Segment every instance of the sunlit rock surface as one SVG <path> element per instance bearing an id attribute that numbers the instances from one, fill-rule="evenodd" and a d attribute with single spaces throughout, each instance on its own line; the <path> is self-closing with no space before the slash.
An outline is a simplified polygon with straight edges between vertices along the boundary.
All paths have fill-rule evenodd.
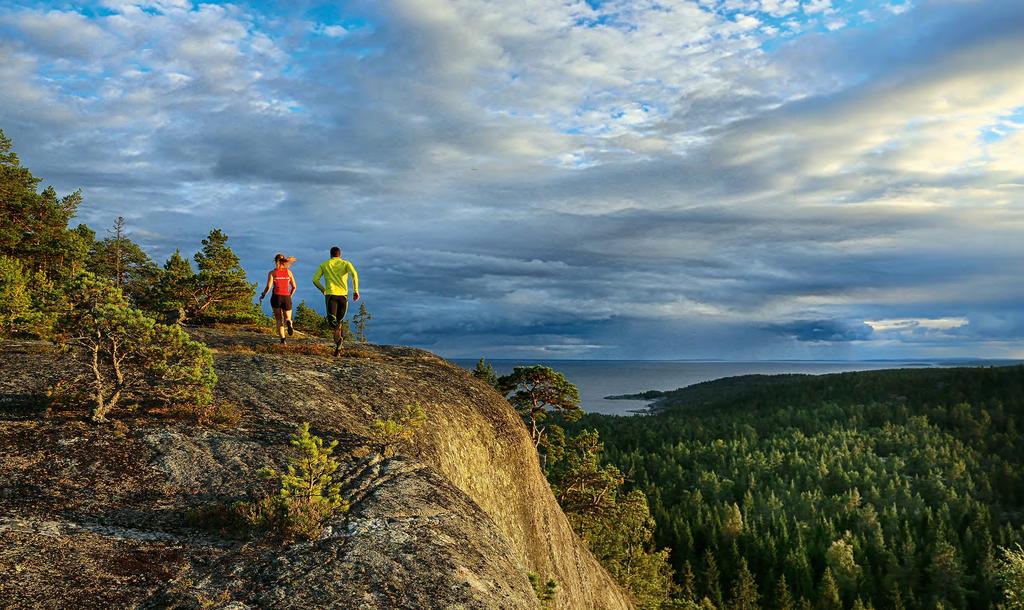
<path id="1" fill-rule="evenodd" d="M 234 428 L 202 427 L 168 414 L 120 411 L 112 416 L 127 428 L 84 424 L 80 412 L 40 412 L 45 387 L 68 375 L 73 366 L 41 343 L 6 342 L 0 367 L 0 606 L 11 608 L 78 607 L 159 607 L 510 608 L 537 608 L 527 572 L 558 580 L 557 608 L 630 608 L 628 599 L 575 536 L 540 473 L 535 452 L 517 416 L 497 394 L 452 364 L 418 349 L 366 345 L 347 349 L 338 360 L 330 357 L 330 348 L 312 339 L 299 339 L 282 351 L 274 337 L 253 332 L 203 329 L 191 331 L 215 350 L 219 400 L 236 402 L 243 418 Z M 352 510 L 333 519 L 321 540 L 284 546 L 191 527 L 185 517 L 188 509 L 242 498 L 255 483 L 257 468 L 282 460 L 290 432 L 302 421 L 310 422 L 313 434 L 340 441 L 336 454 L 344 460 L 342 479 Z M 429 418 L 408 455 L 385 459 L 365 451 L 364 439 L 373 420 L 390 416 L 412 400 L 422 403 Z"/>

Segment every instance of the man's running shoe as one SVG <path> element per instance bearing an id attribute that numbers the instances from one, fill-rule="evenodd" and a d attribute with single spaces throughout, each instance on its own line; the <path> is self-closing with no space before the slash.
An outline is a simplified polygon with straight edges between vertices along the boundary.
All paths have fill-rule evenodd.
<path id="1" fill-rule="evenodd" d="M 339 343 L 335 345 L 335 347 L 333 355 L 334 357 L 338 357 L 340 353 L 341 344 Z"/>
<path id="2" fill-rule="evenodd" d="M 286 342 L 286 339 L 283 337 L 280 338 L 280 342 L 283 346 Z"/>
<path id="3" fill-rule="evenodd" d="M 294 332 L 294 329 L 292 320 L 287 320 L 286 323 L 288 336 L 292 336 Z"/>

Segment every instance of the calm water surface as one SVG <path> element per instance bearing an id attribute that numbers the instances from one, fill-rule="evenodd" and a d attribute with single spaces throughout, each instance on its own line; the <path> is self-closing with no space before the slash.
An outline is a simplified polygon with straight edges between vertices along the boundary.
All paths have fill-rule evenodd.
<path id="1" fill-rule="evenodd" d="M 647 406 L 647 401 L 605 400 L 605 396 L 637 393 L 647 390 L 672 390 L 705 381 L 746 374 L 773 374 L 796 373 L 819 374 L 865 370 L 950 366 L 954 363 L 920 361 L 886 362 L 827 361 L 769 361 L 743 362 L 570 360 L 531 361 L 521 360 L 490 360 L 499 375 L 507 374 L 516 366 L 543 364 L 561 372 L 579 388 L 583 409 L 589 412 L 620 415 L 628 415 Z M 452 359 L 455 363 L 468 369 L 474 368 L 476 359 Z"/>

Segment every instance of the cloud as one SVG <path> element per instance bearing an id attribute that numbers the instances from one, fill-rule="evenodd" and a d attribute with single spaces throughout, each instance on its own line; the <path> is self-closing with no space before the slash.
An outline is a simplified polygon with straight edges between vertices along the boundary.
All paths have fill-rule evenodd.
<path id="1" fill-rule="evenodd" d="M 796 320 L 791 322 L 768 326 L 769 329 L 802 342 L 823 343 L 859 341 L 863 341 L 869 339 L 875 329 L 869 324 L 836 320 Z"/>
<path id="2" fill-rule="evenodd" d="M 962 327 L 970 323 L 966 318 L 958 317 L 950 317 L 948 318 L 926 319 L 903 319 L 869 320 L 863 322 L 876 332 L 900 332 L 922 330 L 933 330 L 944 331 Z"/>
<path id="3" fill-rule="evenodd" d="M 452 355 L 581 354 L 608 357 L 875 357 L 951 353 L 1001 355 L 1024 352 L 1024 332 L 1013 313 L 1024 292 L 1016 278 L 1024 261 L 1018 238 L 1024 226 L 1024 171 L 1021 160 L 1024 7 L 1017 2 L 922 2 L 904 11 L 876 11 L 870 28 L 845 3 L 773 1 L 720 3 L 623 1 L 589 3 L 399 0 L 304 8 L 122 2 L 91 14 L 28 9 L 0 10 L 0 122 L 29 168 L 63 191 L 85 188 L 82 220 L 100 228 L 123 214 L 154 256 L 195 249 L 209 227 L 223 227 L 255 280 L 278 249 L 299 256 L 300 297 L 317 304 L 306 277 L 335 242 L 359 265 L 376 340 L 418 344 Z M 951 329 L 927 326 L 943 318 L 967 321 Z"/>
<path id="4" fill-rule="evenodd" d="M 332 38 L 341 38 L 345 36 L 350 32 L 342 25 L 334 24 L 329 25 L 329 24 L 318 23 L 313 29 L 314 32 Z"/>
<path id="5" fill-rule="evenodd" d="M 828 12 L 832 9 L 831 0 L 804 0 L 803 5 L 803 9 L 804 13 L 811 15 Z"/>
<path id="6" fill-rule="evenodd" d="M 780 18 L 791 14 L 798 10 L 800 5 L 798 0 L 761 0 L 761 10 L 773 17 Z"/>
<path id="7" fill-rule="evenodd" d="M 52 10 L 44 12 L 25 9 L 0 15 L 0 31 L 8 36 L 21 36 L 39 53 L 50 58 L 66 61 L 71 59 L 94 60 L 114 46 L 109 33 L 81 14 L 73 11 Z"/>

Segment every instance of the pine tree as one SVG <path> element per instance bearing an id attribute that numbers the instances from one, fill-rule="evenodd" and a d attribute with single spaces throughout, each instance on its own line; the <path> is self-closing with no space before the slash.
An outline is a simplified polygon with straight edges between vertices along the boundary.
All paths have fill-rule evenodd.
<path id="1" fill-rule="evenodd" d="M 89 251 L 86 268 L 98 276 L 110 279 L 125 295 L 133 305 L 144 308 L 152 307 L 153 295 L 159 275 L 159 269 L 142 248 L 127 236 L 125 218 L 118 217 L 107 238 L 93 243 Z"/>
<path id="2" fill-rule="evenodd" d="M 833 573 L 842 592 L 849 592 L 855 590 L 861 571 L 854 558 L 854 546 L 845 539 L 841 539 L 833 542 L 826 552 L 826 562 Z"/>
<path id="3" fill-rule="evenodd" d="M 321 315 L 303 301 L 302 301 L 295 307 L 294 314 L 294 326 L 303 332 L 328 338 L 332 336 L 332 330 L 328 327 L 324 316 Z"/>
<path id="4" fill-rule="evenodd" d="M 802 540 L 798 539 L 796 547 L 789 552 L 786 559 L 787 572 L 791 577 L 790 581 L 794 594 L 803 597 L 812 597 L 814 593 L 814 580 L 809 562 L 808 562 L 806 550 Z"/>
<path id="5" fill-rule="evenodd" d="M 684 564 L 684 568 L 682 572 L 679 595 L 683 600 L 697 601 L 697 593 L 696 578 L 692 568 L 692 563 L 688 560 Z"/>
<path id="6" fill-rule="evenodd" d="M 46 279 L 60 283 L 72 278 L 82 270 L 89 244 L 80 232 L 68 230 L 68 223 L 75 215 L 82 200 L 80 191 L 60 198 L 51 186 L 37 192 L 42 179 L 34 176 L 29 169 L 22 166 L 10 140 L 0 129 L 0 219 L 0 254 L 16 258 L 22 262 L 30 278 L 40 271 Z"/>
<path id="7" fill-rule="evenodd" d="M 79 191 L 60 198 L 52 187 L 38 191 L 41 180 L 21 165 L 10 139 L 0 129 L 0 257 L 6 257 L 3 273 L 6 286 L 3 290 L 14 301 L 0 304 L 6 310 L 7 324 L 14 323 L 17 334 L 25 336 L 50 337 L 57 312 L 63 308 L 65 283 L 83 270 L 87 251 L 95 236 L 85 225 L 70 231 L 68 223 L 75 215 L 82 199 Z M 29 304 L 28 309 L 22 309 L 26 296 Z"/>
<path id="8" fill-rule="evenodd" d="M 601 463 L 603 448 L 597 431 L 583 430 L 568 440 L 564 458 L 556 461 L 546 473 L 555 496 L 576 532 L 587 544 L 591 552 L 619 584 L 631 594 L 640 609 L 658 608 L 668 601 L 672 586 L 672 570 L 668 560 L 668 551 L 656 549 L 654 538 L 654 522 L 646 496 L 639 490 L 624 491 L 622 473 L 615 466 Z M 549 439 L 557 435 L 550 432 L 545 438 Z M 553 426 L 552 430 L 561 432 L 562 428 Z M 692 571 L 690 583 L 692 593 Z"/>
<path id="9" fill-rule="evenodd" d="M 310 434 L 309 423 L 302 423 L 291 436 L 290 443 L 297 453 L 289 458 L 286 470 L 282 472 L 270 467 L 261 469 L 258 474 L 264 479 L 276 479 L 280 484 L 275 494 L 261 501 L 257 506 L 256 523 L 274 529 L 278 535 L 287 540 L 297 538 L 312 540 L 317 538 L 323 530 L 324 523 L 333 513 L 347 511 L 350 503 L 341 496 L 340 484 L 334 481 L 334 474 L 341 464 L 331 456 L 339 441 L 325 445 L 321 438 Z"/>
<path id="10" fill-rule="evenodd" d="M 548 473 L 551 488 L 564 512 L 581 514 L 590 519 L 609 516 L 615 509 L 619 490 L 624 481 L 621 471 L 613 465 L 602 463 L 601 458 L 604 448 L 596 431 L 584 430 L 569 440 L 564 460 Z"/>
<path id="11" fill-rule="evenodd" d="M 203 247 L 194 257 L 198 270 L 191 314 L 224 321 L 250 321 L 260 316 L 253 302 L 256 291 L 256 284 L 250 284 L 238 258 L 227 244 L 228 236 L 219 229 L 213 229 L 208 236 L 202 241 Z"/>
<path id="12" fill-rule="evenodd" d="M 1004 605 L 1007 610 L 1024 610 L 1024 549 L 1018 544 L 1015 549 L 1007 548 L 1001 549 L 1001 556 L 997 565 L 997 576 L 1003 587 L 1005 599 Z"/>
<path id="13" fill-rule="evenodd" d="M 975 573 L 979 582 L 980 600 L 980 605 L 992 605 L 994 597 L 995 586 L 997 578 L 996 573 L 997 564 L 991 534 L 986 524 L 982 522 L 977 525 L 979 554 L 978 563 Z M 1024 582 L 1021 589 L 1024 590 Z"/>
<path id="14" fill-rule="evenodd" d="M 958 608 L 964 605 L 965 593 L 963 586 L 964 572 L 954 547 L 948 542 L 940 539 L 935 546 L 928 569 L 931 593 L 936 603 L 941 602 L 947 605 Z"/>
<path id="15" fill-rule="evenodd" d="M 34 325 L 31 299 L 28 286 L 29 278 L 20 260 L 7 256 L 0 256 L 0 337 L 11 336 L 29 331 Z"/>
<path id="16" fill-rule="evenodd" d="M 749 568 L 745 558 L 740 558 L 740 564 L 739 573 L 733 587 L 730 608 L 734 610 L 758 610 L 759 606 L 759 595 L 755 579 Z"/>
<path id="17" fill-rule="evenodd" d="M 353 324 L 355 328 L 355 338 L 357 342 L 363 343 L 367 343 L 366 331 L 368 322 L 374 318 L 368 311 L 366 307 L 365 302 L 361 302 L 358 311 L 353 318 Z"/>
<path id="18" fill-rule="evenodd" d="M 731 538 L 735 538 L 742 534 L 744 526 L 742 513 L 738 504 L 734 503 L 726 508 L 726 514 L 722 526 L 722 532 L 727 536 Z"/>
<path id="19" fill-rule="evenodd" d="M 473 376 L 478 379 L 497 389 L 498 387 L 498 376 L 494 368 L 481 357 L 478 361 L 472 373 Z"/>
<path id="20" fill-rule="evenodd" d="M 843 607 L 838 587 L 830 568 L 826 568 L 823 576 L 819 584 L 818 595 L 816 606 L 816 610 L 843 610 Z"/>
<path id="21" fill-rule="evenodd" d="M 125 225 L 125 220 L 123 216 L 118 216 L 114 223 L 113 253 L 115 285 L 123 290 L 126 283 L 124 257 Z"/>
<path id="22" fill-rule="evenodd" d="M 711 599 L 715 606 L 720 608 L 724 607 L 724 597 L 722 593 L 720 581 L 721 579 L 719 569 L 714 555 L 709 548 L 705 550 L 704 561 L 705 591 L 707 597 Z"/>
<path id="23" fill-rule="evenodd" d="M 162 314 L 170 321 L 182 323 L 186 321 L 195 309 L 194 305 L 197 291 L 197 279 L 189 261 L 181 255 L 180 250 L 176 250 L 165 263 L 162 271 L 158 273 L 155 287 L 152 292 L 149 309 Z"/>
<path id="24" fill-rule="evenodd" d="M 549 412 L 556 412 L 567 421 L 576 421 L 583 415 L 579 405 L 579 395 L 577 387 L 566 379 L 562 374 L 548 367 L 536 365 L 515 367 L 512 373 L 499 379 L 500 390 L 506 395 L 509 402 L 528 423 L 531 437 L 536 448 L 541 445 L 546 429 L 542 424 L 547 418 Z"/>
<path id="25" fill-rule="evenodd" d="M 795 610 L 795 603 L 786 581 L 785 575 L 784 574 L 780 576 L 776 589 L 776 593 L 775 597 L 777 610 Z"/>
<path id="26" fill-rule="evenodd" d="M 904 602 L 903 597 L 897 582 L 893 581 L 890 585 L 888 593 L 889 607 L 893 610 L 906 610 L 906 606 Z"/>
<path id="27" fill-rule="evenodd" d="M 190 339 L 180 327 L 158 324 L 139 310 L 129 306 L 120 291 L 110 282 L 86 272 L 73 280 L 69 288 L 69 306 L 59 322 L 58 345 L 74 355 L 87 366 L 88 374 L 80 383 L 92 391 L 92 420 L 99 422 L 104 421 L 108 412 L 124 401 L 144 401 L 157 404 L 202 406 L 211 402 L 213 386 L 216 382 L 211 354 L 205 346 Z"/>

